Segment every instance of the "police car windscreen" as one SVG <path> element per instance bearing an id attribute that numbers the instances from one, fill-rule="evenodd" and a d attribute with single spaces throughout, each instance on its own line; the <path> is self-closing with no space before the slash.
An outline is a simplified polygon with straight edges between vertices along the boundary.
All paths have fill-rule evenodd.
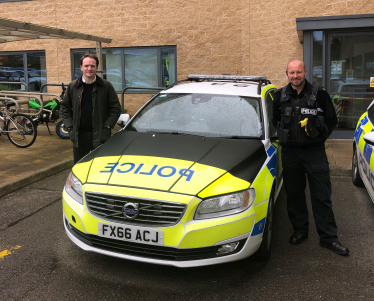
<path id="1" fill-rule="evenodd" d="M 160 94 L 141 111 L 126 129 L 127 130 L 146 132 L 161 132 L 179 134 L 188 134 L 212 137 L 260 137 L 262 133 L 261 121 L 260 98 L 243 97 L 234 95 L 196 94 Z"/>

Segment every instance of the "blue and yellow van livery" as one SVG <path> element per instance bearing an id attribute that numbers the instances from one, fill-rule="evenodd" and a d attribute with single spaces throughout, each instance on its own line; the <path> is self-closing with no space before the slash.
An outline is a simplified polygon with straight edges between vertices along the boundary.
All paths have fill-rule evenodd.
<path id="1" fill-rule="evenodd" d="M 130 122 L 103 145 L 93 151 L 74 166 L 65 186 L 63 194 L 63 216 L 66 233 L 71 240 L 82 249 L 121 258 L 145 262 L 183 267 L 210 265 L 242 259 L 254 254 L 261 260 L 270 257 L 273 204 L 281 187 L 281 176 L 278 143 L 269 136 L 268 109 L 263 96 L 257 94 L 259 84 L 263 91 L 268 86 L 247 80 L 236 81 L 224 80 L 225 85 L 214 85 L 220 80 L 216 78 L 205 82 L 177 85 L 156 95 L 134 116 Z M 236 102 L 242 111 L 248 109 L 249 114 L 254 114 L 256 121 L 244 121 L 239 127 L 231 126 L 233 120 L 225 120 L 231 106 L 225 107 L 226 101 Z M 180 116 L 169 108 L 176 99 L 183 112 Z M 243 95 L 243 86 L 248 86 L 249 93 L 236 99 L 237 95 Z M 225 112 L 212 112 L 217 105 L 225 108 Z M 157 112 L 164 115 L 158 120 L 153 119 Z M 194 110 L 194 117 L 189 117 L 189 110 Z M 244 117 L 238 116 L 235 121 L 239 122 Z M 151 123 L 152 130 L 144 130 Z M 162 123 L 162 131 L 156 127 Z M 268 94 L 275 89 L 267 89 Z M 166 115 L 170 110 L 171 118 Z M 178 129 L 177 121 L 182 124 Z M 220 121 L 211 120 L 217 117 Z"/>
<path id="2" fill-rule="evenodd" d="M 366 112 L 359 119 L 357 124 L 356 129 L 354 136 L 353 148 L 352 171 L 352 182 L 357 186 L 365 186 L 372 200 L 374 201 L 374 158 L 373 154 L 374 138 L 373 124 L 374 108 L 374 100 L 369 106 Z"/>

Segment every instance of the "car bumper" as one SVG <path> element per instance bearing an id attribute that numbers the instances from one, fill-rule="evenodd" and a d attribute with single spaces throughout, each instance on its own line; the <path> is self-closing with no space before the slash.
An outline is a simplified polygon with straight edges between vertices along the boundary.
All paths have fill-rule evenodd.
<path id="1" fill-rule="evenodd" d="M 159 246 L 107 238 L 98 234 L 99 223 L 113 224 L 110 222 L 93 216 L 86 206 L 79 204 L 63 191 L 63 217 L 65 230 L 69 238 L 78 246 L 84 250 L 120 258 L 150 263 L 180 267 L 193 267 L 209 265 L 234 261 L 246 258 L 257 251 L 262 241 L 262 231 L 265 220 L 260 217 L 256 218 L 256 208 L 252 207 L 242 213 L 225 217 L 198 221 L 192 219 L 195 208 L 189 204 L 188 208 L 180 222 L 170 227 L 158 228 L 149 228 L 153 230 L 163 230 L 165 238 L 164 244 Z M 238 242 L 236 249 L 230 253 L 218 255 L 218 251 L 222 246 L 234 242 Z M 267 201 L 255 206 L 261 212 L 267 209 Z M 261 211 L 259 207 L 265 207 Z"/>

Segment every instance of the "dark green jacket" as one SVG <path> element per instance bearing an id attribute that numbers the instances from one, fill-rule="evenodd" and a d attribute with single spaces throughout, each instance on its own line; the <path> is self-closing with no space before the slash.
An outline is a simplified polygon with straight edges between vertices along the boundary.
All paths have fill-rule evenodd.
<path id="1" fill-rule="evenodd" d="M 92 116 L 93 134 L 93 146 L 97 147 L 111 137 L 111 131 L 105 128 L 108 126 L 113 129 L 121 113 L 121 108 L 118 97 L 111 83 L 103 79 L 96 75 L 96 79 L 92 94 L 92 98 L 93 112 Z M 61 104 L 61 113 L 64 126 L 69 129 L 69 136 L 75 147 L 79 147 L 78 142 L 79 128 L 81 112 L 81 99 L 83 91 L 82 76 L 69 84 L 66 92 Z"/>

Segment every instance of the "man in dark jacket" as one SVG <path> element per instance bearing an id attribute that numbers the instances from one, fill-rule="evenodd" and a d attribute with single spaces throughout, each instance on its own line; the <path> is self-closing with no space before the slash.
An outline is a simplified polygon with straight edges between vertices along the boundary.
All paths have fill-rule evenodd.
<path id="1" fill-rule="evenodd" d="M 67 128 L 70 138 L 73 143 L 74 164 L 95 148 L 104 143 L 111 135 L 111 130 L 115 125 L 121 113 L 121 108 L 118 97 L 111 83 L 96 75 L 99 63 L 97 56 L 93 54 L 87 54 L 80 59 L 80 67 L 83 74 L 81 77 L 73 81 L 68 85 L 67 90 L 61 105 L 61 113 L 65 128 Z"/>
<path id="2" fill-rule="evenodd" d="M 287 210 L 294 232 L 291 236 L 289 242 L 296 245 L 305 240 L 308 236 L 309 227 L 307 206 L 305 192 L 307 175 L 310 191 L 313 214 L 320 240 L 320 246 L 327 248 L 340 255 L 349 255 L 349 250 L 338 241 L 337 228 L 331 202 L 331 186 L 328 163 L 324 145 L 325 141 L 337 123 L 337 117 L 330 97 L 324 88 L 311 85 L 305 78 L 307 70 L 303 61 L 293 60 L 288 64 L 286 73 L 288 77 L 289 84 L 275 93 L 273 104 L 273 125 L 277 127 L 277 132 L 282 151 L 283 178 L 285 190 L 287 194 Z"/>

